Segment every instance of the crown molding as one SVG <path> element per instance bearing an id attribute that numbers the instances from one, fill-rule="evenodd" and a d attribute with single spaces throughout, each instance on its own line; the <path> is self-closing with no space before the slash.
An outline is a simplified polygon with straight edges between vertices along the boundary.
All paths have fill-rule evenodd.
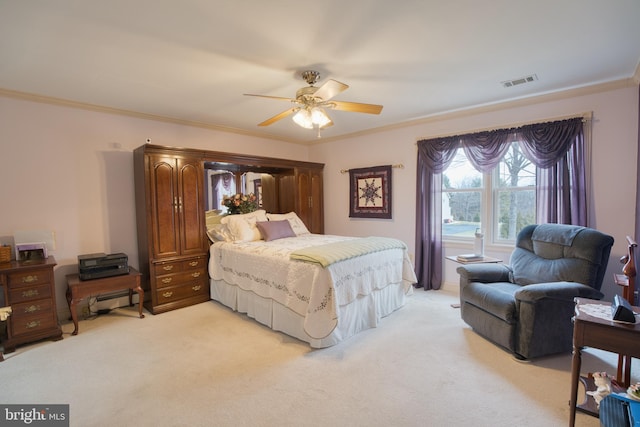
<path id="1" fill-rule="evenodd" d="M 74 101 L 58 98 L 0 88 L 0 96 L 17 99 L 72 108 L 131 117 L 142 119 L 195 127 L 242 135 L 293 143 L 304 144 L 303 142 L 297 141 L 289 141 L 273 136 L 261 134 L 236 128 L 217 125 L 200 122 L 174 118 L 109 107 Z"/>
<path id="2" fill-rule="evenodd" d="M 560 91 L 551 92 L 534 96 L 524 97 L 492 103 L 438 113 L 417 119 L 371 129 L 337 137 L 333 137 L 311 142 L 310 145 L 315 145 L 328 142 L 353 138 L 403 128 L 446 120 L 466 117 L 484 113 L 548 102 L 614 90 L 623 88 L 639 86 L 634 77 L 630 77 L 625 79 L 572 88 Z M 636 72 L 636 77 L 640 77 L 640 66 Z"/>
<path id="3" fill-rule="evenodd" d="M 142 119 L 195 127 L 277 141 L 309 146 L 374 134 L 412 126 L 464 117 L 511 108 L 603 92 L 628 87 L 638 86 L 640 82 L 640 63 L 634 75 L 630 78 L 584 86 L 532 96 L 518 98 L 437 113 L 420 118 L 338 136 L 311 140 L 291 140 L 230 127 L 205 123 L 108 107 L 6 89 L 0 87 L 0 96 L 79 109 L 126 116 Z"/>

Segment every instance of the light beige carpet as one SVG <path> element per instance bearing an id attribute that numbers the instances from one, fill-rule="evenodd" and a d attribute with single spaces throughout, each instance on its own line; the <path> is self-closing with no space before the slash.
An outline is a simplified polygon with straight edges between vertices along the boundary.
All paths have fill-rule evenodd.
<path id="1" fill-rule="evenodd" d="M 447 292 L 417 290 L 405 307 L 383 320 L 380 325 L 329 349 L 314 350 L 301 342 L 266 328 L 212 301 L 139 320 L 135 308 L 124 308 L 94 319 L 81 321 L 79 336 L 70 336 L 73 325 L 66 322 L 64 340 L 23 346 L 0 363 L 0 403 L 69 403 L 71 426 L 520 426 L 564 426 L 568 424 L 571 354 L 524 363 L 475 334 L 460 320 L 459 309 L 450 307 L 457 297 Z M 605 352 L 587 349 L 583 358 L 583 372 L 604 371 L 614 373 L 616 356 Z M 577 426 L 599 426 L 598 419 L 578 413 Z"/>

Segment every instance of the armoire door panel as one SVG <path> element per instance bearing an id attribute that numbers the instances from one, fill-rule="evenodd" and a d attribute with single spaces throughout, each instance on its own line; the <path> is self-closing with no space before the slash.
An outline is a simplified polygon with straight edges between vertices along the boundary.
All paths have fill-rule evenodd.
<path id="1" fill-rule="evenodd" d="M 299 173 L 297 178 L 298 204 L 297 208 L 298 212 L 298 215 L 306 225 L 308 229 L 311 229 L 311 199 L 309 175 L 306 173 Z"/>
<path id="2" fill-rule="evenodd" d="M 282 213 L 286 213 L 296 211 L 296 201 L 295 178 L 293 175 L 288 176 L 282 176 L 278 181 L 278 204 L 279 208 L 278 212 Z"/>
<path id="3" fill-rule="evenodd" d="M 175 160 L 160 158 L 161 159 L 154 158 L 150 164 L 151 172 L 152 214 L 151 220 L 152 222 L 154 254 L 157 256 L 173 256 L 179 253 L 179 230 L 177 226 L 177 209 L 176 202 L 178 197 L 176 183 L 176 179 Z"/>
<path id="4" fill-rule="evenodd" d="M 202 204 L 204 182 L 202 179 L 204 173 L 200 161 L 187 161 L 180 158 L 178 161 L 179 203 L 180 230 L 182 230 L 181 241 L 181 254 L 186 255 L 202 252 L 205 239 L 203 223 L 204 223 L 204 208 Z"/>
<path id="5" fill-rule="evenodd" d="M 323 195 L 323 178 L 321 172 L 313 171 L 311 173 L 311 187 L 310 191 L 311 195 L 311 210 L 310 214 L 311 222 L 311 232 L 317 234 L 324 234 Z"/>
<path id="6" fill-rule="evenodd" d="M 300 168 L 296 170 L 296 189 L 297 194 L 296 201 L 296 211 L 311 233 L 320 234 L 324 234 L 323 213 L 323 185 L 322 170 Z"/>

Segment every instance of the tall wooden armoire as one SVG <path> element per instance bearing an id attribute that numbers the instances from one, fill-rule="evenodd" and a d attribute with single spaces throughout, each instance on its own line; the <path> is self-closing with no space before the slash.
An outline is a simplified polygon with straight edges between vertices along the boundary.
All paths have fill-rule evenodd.
<path id="1" fill-rule="evenodd" d="M 134 150 L 134 169 L 140 270 L 142 274 L 145 293 L 145 307 L 154 314 L 210 300 L 207 270 L 207 252 L 204 219 L 204 177 L 202 156 L 184 149 L 173 150 L 169 148 L 145 145 Z"/>

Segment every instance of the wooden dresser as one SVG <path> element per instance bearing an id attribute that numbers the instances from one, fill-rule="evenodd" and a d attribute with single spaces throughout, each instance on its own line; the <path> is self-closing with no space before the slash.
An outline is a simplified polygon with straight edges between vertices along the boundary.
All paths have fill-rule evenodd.
<path id="1" fill-rule="evenodd" d="M 202 158 L 175 150 L 142 146 L 134 151 L 134 167 L 140 271 L 142 275 L 142 286 L 145 292 L 145 306 L 151 313 L 156 314 L 210 300 L 207 271 L 207 253 L 205 227 L 204 190 L 204 175 Z"/>
<path id="2" fill-rule="evenodd" d="M 7 305 L 11 307 L 12 312 L 7 321 L 7 340 L 3 343 L 5 353 L 12 353 L 17 345 L 45 339 L 62 340 L 62 331 L 56 314 L 55 285 L 53 269 L 56 264 L 55 259 L 51 256 L 44 260 L 13 261 L 0 264 L 0 285 L 4 290 L 4 299 Z"/>

